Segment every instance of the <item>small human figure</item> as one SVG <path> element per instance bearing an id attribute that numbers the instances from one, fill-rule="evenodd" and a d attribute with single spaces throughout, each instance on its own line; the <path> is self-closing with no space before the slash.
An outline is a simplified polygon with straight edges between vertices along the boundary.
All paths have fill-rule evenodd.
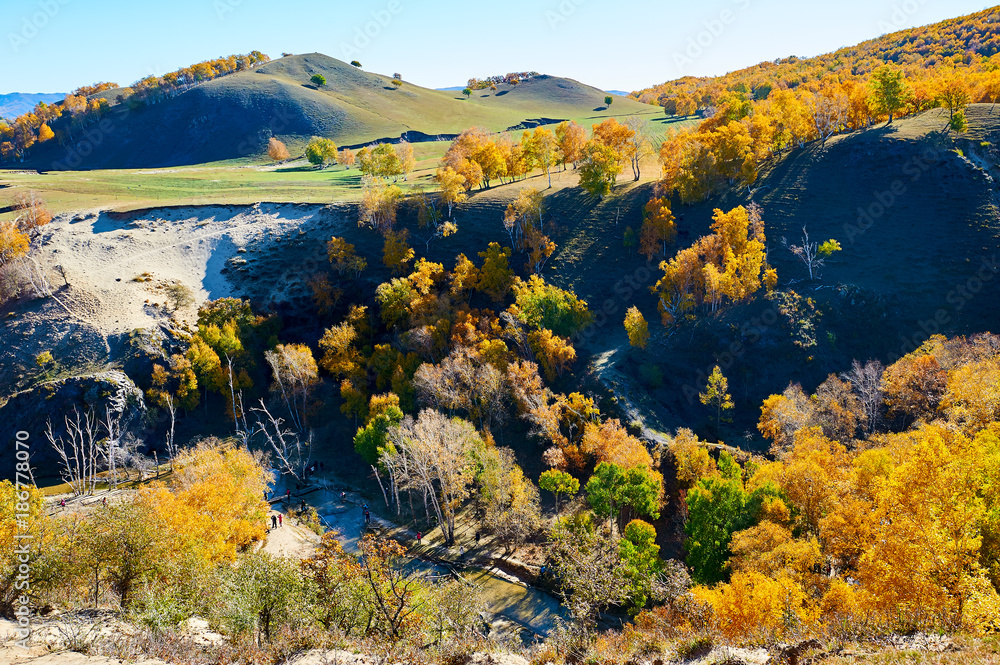
<path id="1" fill-rule="evenodd" d="M 287 489 L 286 492 L 286 500 L 291 498 L 291 489 Z"/>
<path id="2" fill-rule="evenodd" d="M 420 545 L 422 540 L 422 533 L 418 531 L 417 536 L 417 541 L 418 545 Z"/>
<path id="3" fill-rule="evenodd" d="M 107 506 L 107 497 L 104 497 L 102 500 L 102 506 Z"/>
<path id="4" fill-rule="evenodd" d="M 370 524 L 370 512 L 367 510 L 365 510 L 364 513 L 365 524 Z"/>
<path id="5" fill-rule="evenodd" d="M 60 507 L 65 508 L 66 506 L 66 501 L 65 499 L 61 499 L 60 503 Z"/>
<path id="6" fill-rule="evenodd" d="M 479 544 L 481 535 L 479 531 L 476 531 L 475 536 L 475 540 L 477 547 Z"/>
<path id="7" fill-rule="evenodd" d="M 306 507 L 306 503 L 304 499 L 301 501 L 300 510 L 301 511 L 305 511 Z"/>
<path id="8" fill-rule="evenodd" d="M 283 526 L 283 516 L 280 512 L 278 515 L 278 526 L 281 527 Z"/>
<path id="9" fill-rule="evenodd" d="M 277 528 L 277 516 L 273 514 L 271 516 L 272 528 Z"/>
<path id="10" fill-rule="evenodd" d="M 463 545 L 461 548 L 460 546 L 460 558 L 463 558 L 464 560 L 465 553 L 465 549 Z"/>
<path id="11" fill-rule="evenodd" d="M 346 501 L 346 493 L 347 492 L 343 491 L 340 493 L 340 497 L 342 502 Z"/>

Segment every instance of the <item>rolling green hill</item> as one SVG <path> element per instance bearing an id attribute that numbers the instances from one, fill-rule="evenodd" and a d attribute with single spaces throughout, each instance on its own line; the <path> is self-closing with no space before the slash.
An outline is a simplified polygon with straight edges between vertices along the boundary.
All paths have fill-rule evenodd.
<path id="1" fill-rule="evenodd" d="M 412 141 L 450 136 L 476 124 L 495 131 L 566 119 L 585 121 L 597 111 L 604 111 L 604 92 L 569 79 L 541 75 L 516 85 L 502 85 L 495 91 L 477 91 L 469 100 L 459 93 L 432 90 L 406 83 L 396 89 L 387 76 L 366 72 L 331 57 L 316 53 L 286 57 L 248 71 L 208 81 L 164 102 L 131 111 L 125 103 L 113 107 L 99 133 L 100 145 L 84 157 L 79 145 L 36 152 L 31 159 L 38 168 L 123 168 L 174 166 L 243 158 L 260 154 L 272 134 L 296 148 L 315 135 L 332 138 L 341 146 L 357 146 L 377 140 L 398 140 L 402 135 Z M 655 113 L 659 109 L 620 97 L 613 106 L 615 114 Z M 318 87 L 309 81 L 314 74 L 324 75 L 327 84 Z M 105 91 L 105 98 L 116 99 L 115 91 Z"/>

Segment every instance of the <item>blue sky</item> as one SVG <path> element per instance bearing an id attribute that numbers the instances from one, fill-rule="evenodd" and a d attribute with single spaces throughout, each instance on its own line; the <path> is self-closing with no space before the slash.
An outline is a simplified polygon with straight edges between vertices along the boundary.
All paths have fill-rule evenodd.
<path id="1" fill-rule="evenodd" d="M 495 3 L 458 0 L 173 0 L 154 2 L 138 0 L 1 0 L 0 15 L 0 92 L 62 92 L 103 79 L 126 85 L 146 75 L 164 73 L 209 58 L 259 49 L 275 59 L 284 51 L 296 53 L 319 51 L 338 58 L 360 60 L 366 70 L 389 74 L 399 71 L 407 81 L 431 88 L 461 84 L 470 77 L 525 70 L 570 77 L 606 89 L 632 90 L 686 75 L 714 75 L 778 57 L 815 55 L 899 29 L 925 24 L 983 9 L 990 4 L 966 0 L 714 0 L 676 2 L 660 0 L 503 0 Z"/>

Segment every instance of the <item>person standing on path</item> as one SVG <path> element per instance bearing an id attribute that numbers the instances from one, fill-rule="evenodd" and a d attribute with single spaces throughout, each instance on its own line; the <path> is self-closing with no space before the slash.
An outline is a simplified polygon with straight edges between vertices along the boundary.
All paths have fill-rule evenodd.
<path id="1" fill-rule="evenodd" d="M 273 514 L 271 516 L 271 520 L 272 524 L 271 528 L 277 528 L 277 516 Z"/>
<path id="2" fill-rule="evenodd" d="M 419 532 L 417 534 L 417 544 L 419 545 L 423 544 L 421 543 L 422 539 L 422 534 L 423 533 Z"/>
<path id="3" fill-rule="evenodd" d="M 278 515 L 278 526 L 281 527 L 283 526 L 283 516 L 280 512 Z"/>

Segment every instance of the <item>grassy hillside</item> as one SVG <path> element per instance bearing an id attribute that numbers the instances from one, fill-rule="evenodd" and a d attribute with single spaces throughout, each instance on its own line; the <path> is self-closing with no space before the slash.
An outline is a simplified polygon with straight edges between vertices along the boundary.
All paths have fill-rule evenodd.
<path id="1" fill-rule="evenodd" d="M 772 89 L 795 89 L 801 86 L 811 89 L 818 85 L 866 78 L 871 71 L 885 63 L 893 63 L 902 67 L 912 77 L 928 79 L 939 73 L 951 74 L 953 70 L 966 70 L 966 74 L 995 71 L 996 67 L 995 55 L 1000 51 L 1000 5 L 969 15 L 891 33 L 829 53 L 807 58 L 792 56 L 764 62 L 716 77 L 686 77 L 662 83 L 632 94 L 638 99 L 672 108 L 687 98 L 700 105 L 715 105 L 729 92 L 753 93 L 756 99 L 766 98 Z"/>
<path id="2" fill-rule="evenodd" d="M 40 147 L 32 154 L 32 164 L 42 169 L 71 167 L 77 162 L 66 158 L 79 152 L 79 169 L 160 167 L 205 163 L 259 155 L 273 134 L 297 149 L 312 136 L 327 136 L 343 146 L 357 146 L 379 140 L 398 140 L 402 135 L 413 141 L 452 135 L 476 124 L 495 131 L 556 120 L 574 119 L 588 123 L 606 112 L 603 92 L 568 79 L 544 76 L 513 86 L 501 85 L 495 93 L 475 93 L 470 100 L 452 92 L 432 90 L 405 83 L 397 89 L 389 77 L 367 72 L 322 54 L 288 56 L 257 68 L 208 81 L 160 103 L 130 111 L 126 104 L 113 106 L 94 152 L 84 155 L 79 145 Z M 613 108 L 617 115 L 644 113 L 654 115 L 658 109 L 627 99 L 619 99 Z M 318 87 L 309 80 L 315 73 L 324 76 L 327 84 Z"/>

